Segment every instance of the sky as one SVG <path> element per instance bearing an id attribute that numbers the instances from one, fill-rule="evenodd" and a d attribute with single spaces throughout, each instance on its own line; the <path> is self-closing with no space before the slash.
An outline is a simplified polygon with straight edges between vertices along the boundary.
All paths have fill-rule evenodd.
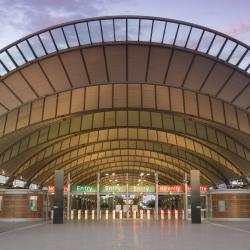
<path id="1" fill-rule="evenodd" d="M 73 20 L 97 16 L 118 15 L 140 15 L 155 16 L 176 19 L 194 23 L 220 31 L 250 45 L 250 17 L 249 13 L 250 7 L 250 0 L 0 0 L 0 48 L 1 48 L 31 33 L 47 27 L 53 25 Z"/>

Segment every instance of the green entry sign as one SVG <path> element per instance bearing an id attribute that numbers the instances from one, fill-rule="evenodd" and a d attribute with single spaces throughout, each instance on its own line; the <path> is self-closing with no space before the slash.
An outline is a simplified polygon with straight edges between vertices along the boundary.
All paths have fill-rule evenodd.
<path id="1" fill-rule="evenodd" d="M 72 185 L 71 188 L 71 192 L 86 193 L 93 193 L 97 192 L 97 187 L 95 186 L 84 186 Z"/>
<path id="2" fill-rule="evenodd" d="M 102 184 L 100 187 L 100 192 L 103 193 L 126 193 L 126 186 L 121 186 L 113 185 L 115 186 L 109 185 L 103 186 Z M 128 191 L 130 193 L 154 193 L 155 191 L 155 186 L 153 185 L 149 185 L 145 186 L 129 186 Z M 95 186 L 84 186 L 72 185 L 71 188 L 71 192 L 74 193 L 96 193 L 97 191 L 97 187 Z"/>

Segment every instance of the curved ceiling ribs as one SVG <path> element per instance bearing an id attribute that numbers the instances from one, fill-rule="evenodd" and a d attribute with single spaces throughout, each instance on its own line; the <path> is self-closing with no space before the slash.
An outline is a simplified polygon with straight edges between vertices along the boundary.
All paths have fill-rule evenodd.
<path id="1" fill-rule="evenodd" d="M 71 172 L 75 183 L 90 183 L 94 181 L 96 171 L 107 172 L 118 171 L 121 179 L 123 174 L 128 171 L 135 177 L 142 170 L 147 172 L 158 171 L 162 183 L 179 183 L 182 179 L 182 175 L 194 168 L 201 170 L 203 183 L 214 184 L 236 178 L 245 178 L 250 175 L 250 98 L 250 53 L 249 46 L 218 32 L 196 25 L 174 20 L 148 17 L 122 16 L 81 20 L 49 28 L 24 38 L 0 51 L 0 168 L 10 175 L 18 177 L 22 176 L 25 180 L 40 184 L 51 184 L 54 169 L 64 169 L 66 173 Z"/>

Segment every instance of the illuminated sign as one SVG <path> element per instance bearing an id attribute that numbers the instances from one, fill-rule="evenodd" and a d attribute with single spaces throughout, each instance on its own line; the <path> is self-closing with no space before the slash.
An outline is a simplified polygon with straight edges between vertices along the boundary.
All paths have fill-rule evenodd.
<path id="1" fill-rule="evenodd" d="M 100 192 L 109 193 L 109 192 L 114 193 L 121 193 L 126 192 L 126 186 L 100 186 Z"/>
<path id="2" fill-rule="evenodd" d="M 152 186 L 129 186 L 129 192 L 134 193 L 151 193 L 155 192 L 156 188 L 155 190 L 155 185 L 150 185 Z"/>
<path id="3" fill-rule="evenodd" d="M 55 187 L 53 186 L 48 186 L 48 192 L 50 193 L 54 193 L 55 191 Z M 64 187 L 64 192 L 68 192 L 68 187 L 66 184 Z"/>
<path id="4" fill-rule="evenodd" d="M 159 185 L 158 188 L 158 192 L 161 193 L 171 193 L 169 192 L 176 193 L 184 193 L 185 189 L 184 191 L 184 186 L 182 185 Z M 200 186 L 200 192 L 203 193 L 207 192 L 208 191 L 208 187 L 206 186 Z M 190 186 L 188 186 L 188 192 L 192 191 L 191 190 Z"/>
<path id="5" fill-rule="evenodd" d="M 71 192 L 77 192 L 86 193 L 97 192 L 97 187 L 95 186 L 84 186 L 72 185 L 71 188 Z"/>

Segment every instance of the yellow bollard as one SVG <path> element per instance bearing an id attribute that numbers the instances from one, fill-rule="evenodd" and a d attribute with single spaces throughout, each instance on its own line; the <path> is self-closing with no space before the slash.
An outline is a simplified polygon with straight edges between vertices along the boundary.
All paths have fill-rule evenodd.
<path id="1" fill-rule="evenodd" d="M 147 219 L 150 219 L 150 210 L 147 210 Z"/>
<path id="2" fill-rule="evenodd" d="M 81 220 L 81 210 L 78 210 L 78 220 Z"/>
<path id="3" fill-rule="evenodd" d="M 140 219 L 143 219 L 143 210 L 140 210 Z"/>
<path id="4" fill-rule="evenodd" d="M 116 211 L 114 209 L 112 212 L 112 217 L 114 221 L 116 218 Z"/>
<path id="5" fill-rule="evenodd" d="M 161 210 L 161 219 L 164 219 L 164 210 Z"/>
<path id="6" fill-rule="evenodd" d="M 92 210 L 92 220 L 96 219 L 95 218 L 95 210 Z"/>
<path id="7" fill-rule="evenodd" d="M 109 214 L 109 210 L 106 210 L 105 212 L 105 216 L 106 220 L 108 220 Z"/>
<path id="8" fill-rule="evenodd" d="M 167 214 L 168 212 L 168 220 L 171 220 L 171 210 L 168 210 Z"/>
<path id="9" fill-rule="evenodd" d="M 85 210 L 85 214 L 84 212 L 85 216 L 84 215 L 86 221 L 88 218 L 88 210 Z"/>

